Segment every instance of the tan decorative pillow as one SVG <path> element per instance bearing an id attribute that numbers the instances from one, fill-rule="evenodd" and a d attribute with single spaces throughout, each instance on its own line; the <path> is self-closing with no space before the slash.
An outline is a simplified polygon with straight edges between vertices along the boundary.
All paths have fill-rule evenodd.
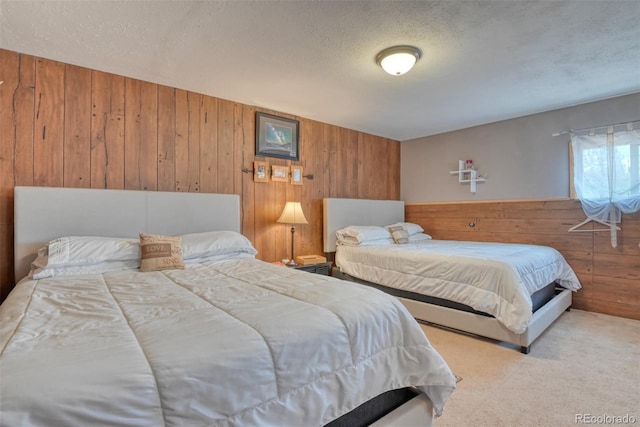
<path id="1" fill-rule="evenodd" d="M 141 259 L 140 270 L 144 272 L 165 270 L 170 269 L 185 269 L 181 244 L 181 237 L 177 236 L 175 237 L 171 236 L 155 235 L 140 233 L 140 245 Z"/>
<path id="2" fill-rule="evenodd" d="M 409 242 L 409 233 L 404 227 L 400 226 L 391 226 L 387 228 L 391 234 L 393 239 L 396 244 L 405 244 Z"/>

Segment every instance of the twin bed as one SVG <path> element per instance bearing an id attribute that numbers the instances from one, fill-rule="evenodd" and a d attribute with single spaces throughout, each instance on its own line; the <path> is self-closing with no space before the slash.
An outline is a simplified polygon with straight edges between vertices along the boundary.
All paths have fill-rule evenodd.
<path id="1" fill-rule="evenodd" d="M 95 425 L 167 426 L 176 425 L 239 426 L 431 425 L 432 413 L 440 414 L 447 398 L 455 387 L 455 377 L 405 307 L 387 293 L 330 277 L 302 272 L 256 260 L 253 245 L 240 232 L 240 197 L 227 195 L 26 187 L 15 188 L 15 277 L 23 278 L 0 307 L 0 426 L 58 425 L 76 426 Z M 139 233 L 180 236 L 183 268 L 141 272 Z M 161 244 L 150 249 L 164 250 Z"/>
<path id="2" fill-rule="evenodd" d="M 531 343 L 571 305 L 571 291 L 579 290 L 580 284 L 573 271 L 558 251 L 545 246 L 432 240 L 419 225 L 404 223 L 404 203 L 400 201 L 324 198 L 324 251 L 335 256 L 334 276 L 379 288 L 399 298 L 416 319 L 518 345 L 525 354 L 529 352 Z M 404 230 L 402 245 L 395 241 L 389 230 Z"/>

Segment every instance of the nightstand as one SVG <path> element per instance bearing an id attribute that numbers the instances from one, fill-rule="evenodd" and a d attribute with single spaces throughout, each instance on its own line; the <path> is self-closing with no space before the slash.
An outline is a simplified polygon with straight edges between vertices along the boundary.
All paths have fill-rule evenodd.
<path id="1" fill-rule="evenodd" d="M 295 269 L 312 273 L 324 275 L 330 275 L 331 263 L 327 262 L 328 263 L 322 263 L 307 265 L 300 265 L 293 267 L 289 267 Z"/>

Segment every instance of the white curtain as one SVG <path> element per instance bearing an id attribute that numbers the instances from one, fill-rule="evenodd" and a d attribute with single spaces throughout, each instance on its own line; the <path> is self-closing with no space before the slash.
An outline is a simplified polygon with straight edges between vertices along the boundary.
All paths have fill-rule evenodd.
<path id="1" fill-rule="evenodd" d="M 608 126 L 605 132 L 598 133 L 593 130 L 589 131 L 572 133 L 571 137 L 574 160 L 574 186 L 587 218 L 610 225 L 612 236 L 612 246 L 617 246 L 615 224 L 621 222 L 621 213 L 632 213 L 640 210 L 640 131 L 631 124 L 626 125 Z"/>

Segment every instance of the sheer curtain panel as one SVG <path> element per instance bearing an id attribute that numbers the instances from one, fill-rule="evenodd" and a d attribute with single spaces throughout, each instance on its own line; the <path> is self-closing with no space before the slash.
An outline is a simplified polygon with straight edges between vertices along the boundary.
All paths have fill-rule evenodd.
<path id="1" fill-rule="evenodd" d="M 616 229 L 615 224 L 621 222 L 621 214 L 637 212 L 640 208 L 640 121 L 621 125 L 614 125 L 603 127 L 601 133 L 594 129 L 572 132 L 571 138 L 574 162 L 574 187 L 583 209 L 589 219 L 609 225 L 611 230 L 611 245 L 617 247 Z"/>

